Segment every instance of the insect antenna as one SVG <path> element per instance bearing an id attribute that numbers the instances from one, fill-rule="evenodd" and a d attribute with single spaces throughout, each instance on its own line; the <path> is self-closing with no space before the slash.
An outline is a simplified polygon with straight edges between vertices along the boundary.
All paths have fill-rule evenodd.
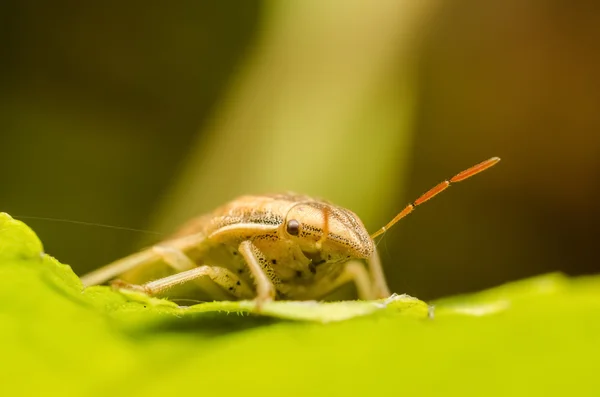
<path id="1" fill-rule="evenodd" d="M 163 233 L 147 230 L 111 225 L 89 222 L 56 218 L 45 217 L 31 216 L 18 216 L 18 215 L 14 218 L 21 219 L 38 220 L 51 222 L 66 223 L 78 225 L 98 227 L 107 228 L 117 230 L 128 231 L 142 233 L 157 235 L 162 235 Z"/>
<path id="2" fill-rule="evenodd" d="M 459 173 L 453 177 L 438 184 L 422 195 L 413 202 L 409 204 L 387 224 L 370 236 L 374 238 L 384 233 L 400 220 L 412 212 L 417 206 L 422 204 L 448 188 L 452 183 L 460 182 L 485 170 L 491 167 L 500 161 L 500 157 L 493 157 L 489 159 L 471 167 Z"/>

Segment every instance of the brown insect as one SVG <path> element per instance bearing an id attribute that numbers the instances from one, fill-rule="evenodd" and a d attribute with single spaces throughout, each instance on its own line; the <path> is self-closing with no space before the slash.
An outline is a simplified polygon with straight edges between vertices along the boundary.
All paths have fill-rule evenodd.
<path id="1" fill-rule="evenodd" d="M 81 277 L 85 286 L 100 284 L 120 276 L 112 285 L 137 290 L 152 296 L 159 296 L 176 288 L 193 286 L 194 294 L 204 300 L 223 299 L 256 299 L 257 305 L 273 299 L 288 300 L 310 300 L 322 298 L 346 283 L 354 282 L 360 299 L 387 298 L 390 294 L 373 239 L 383 233 L 421 204 L 443 191 L 453 183 L 462 181 L 496 164 L 501 159 L 494 157 L 474 166 L 435 186 L 405 208 L 385 226 L 370 235 L 357 215 L 350 211 L 327 202 L 302 195 L 282 194 L 240 197 L 208 214 L 194 219 L 170 238 L 157 245 L 121 259 Z"/>

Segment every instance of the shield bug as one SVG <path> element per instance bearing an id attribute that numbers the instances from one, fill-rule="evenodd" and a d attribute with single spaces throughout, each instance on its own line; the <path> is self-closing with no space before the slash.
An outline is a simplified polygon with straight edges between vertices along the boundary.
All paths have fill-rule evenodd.
<path id="1" fill-rule="evenodd" d="M 462 181 L 496 164 L 501 159 L 494 157 L 467 169 L 435 186 L 408 205 L 386 225 L 370 235 L 358 216 L 351 211 L 323 200 L 290 193 L 240 197 L 218 208 L 211 213 L 194 219 L 169 238 L 158 244 L 114 262 L 82 277 L 84 286 L 100 284 L 119 277 L 112 285 L 137 290 L 152 296 L 160 296 L 173 289 L 192 286 L 202 300 L 225 299 L 256 299 L 258 304 L 274 299 L 287 300 L 312 300 L 322 298 L 344 284 L 354 282 L 360 299 L 384 298 L 390 295 L 374 240 L 417 207 L 455 183 Z"/>

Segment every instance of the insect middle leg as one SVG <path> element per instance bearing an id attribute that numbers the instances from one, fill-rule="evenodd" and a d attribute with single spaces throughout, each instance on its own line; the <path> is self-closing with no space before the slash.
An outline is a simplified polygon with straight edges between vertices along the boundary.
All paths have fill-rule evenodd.
<path id="1" fill-rule="evenodd" d="M 167 250 L 176 250 L 181 251 L 188 247 L 201 247 L 206 241 L 206 237 L 202 234 L 198 233 L 168 241 L 163 245 L 151 247 L 118 260 L 108 265 L 102 267 L 82 276 L 81 279 L 83 285 L 87 287 L 104 283 L 122 274 L 155 262 L 161 258 L 163 252 Z M 189 262 L 174 261 L 171 265 L 175 270 L 181 271 L 190 269 L 196 265 L 189 266 Z M 184 267 L 172 266 L 175 265 L 181 265 Z"/>
<path id="2" fill-rule="evenodd" d="M 216 284 L 233 296 L 242 299 L 250 298 L 255 295 L 249 285 L 237 275 L 225 268 L 215 266 L 205 265 L 197 267 L 195 263 L 181 251 L 173 247 L 161 246 L 156 246 L 151 249 L 161 257 L 164 262 L 171 267 L 179 272 L 175 274 L 139 285 L 134 285 L 126 283 L 120 280 L 115 280 L 112 284 L 118 287 L 131 289 L 141 291 L 149 295 L 159 295 L 165 291 L 178 285 L 197 280 L 203 277 L 208 277 Z"/>
<path id="3" fill-rule="evenodd" d="M 262 253 L 251 241 L 245 240 L 239 246 L 239 251 L 242 255 L 254 279 L 256 286 L 256 293 L 237 275 L 227 269 L 216 266 L 209 266 L 205 265 L 144 284 L 138 287 L 151 296 L 157 294 L 174 286 L 194 280 L 207 275 L 217 284 L 235 296 L 242 299 L 254 297 L 259 307 L 265 302 L 274 299 L 276 294 L 276 285 L 280 285 L 280 281 Z M 193 263 L 183 252 L 170 248 L 165 250 L 159 250 L 163 260 L 175 268 L 193 265 Z"/>
<path id="4" fill-rule="evenodd" d="M 254 295 L 252 288 L 235 274 L 229 270 L 218 266 L 203 265 L 198 267 L 139 285 L 132 285 L 119 280 L 113 281 L 114 286 L 122 288 L 131 289 L 143 292 L 151 296 L 159 295 L 173 287 L 205 277 L 209 278 L 215 283 L 232 295 L 240 299 L 251 299 Z"/>

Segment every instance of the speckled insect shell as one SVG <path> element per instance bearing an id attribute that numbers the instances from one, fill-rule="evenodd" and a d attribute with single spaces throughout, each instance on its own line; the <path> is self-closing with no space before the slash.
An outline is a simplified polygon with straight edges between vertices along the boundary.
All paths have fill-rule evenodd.
<path id="1" fill-rule="evenodd" d="M 192 287 L 204 293 L 203 299 L 254 299 L 258 307 L 273 299 L 313 300 L 322 298 L 342 285 L 353 282 L 360 299 L 386 298 L 390 294 L 373 239 L 383 233 L 419 206 L 448 188 L 451 184 L 462 181 L 491 167 L 501 160 L 497 157 L 493 157 L 463 171 L 436 185 L 407 206 L 383 227 L 370 235 L 358 217 L 352 212 L 322 200 L 292 193 L 240 197 L 206 215 L 194 219 L 169 239 L 146 249 L 117 260 L 81 277 L 82 284 L 86 287 L 110 281 L 117 288 L 133 290 L 156 296 L 167 294 L 171 298 L 178 296 L 172 289 Z M 193 296 L 185 292 L 186 299 Z"/>
<path id="2" fill-rule="evenodd" d="M 329 230 L 327 237 L 331 242 L 330 246 L 339 246 L 336 248 L 347 250 L 350 257 L 361 258 L 367 258 L 372 254 L 374 247 L 368 232 L 356 214 L 351 211 L 323 200 L 313 198 L 309 196 L 292 193 L 285 194 L 251 195 L 240 197 L 218 208 L 211 213 L 193 220 L 180 229 L 173 237 L 178 237 L 187 235 L 197 232 L 201 232 L 208 236 L 210 240 L 222 242 L 229 241 L 228 237 L 237 235 L 242 238 L 249 238 L 259 236 L 263 234 L 274 234 L 284 223 L 293 219 L 298 220 L 302 226 L 298 237 L 316 241 L 322 237 L 324 218 L 324 209 L 328 208 Z M 264 226 L 264 229 L 255 229 L 253 236 L 245 235 L 244 231 L 248 225 L 259 226 Z M 290 237 L 281 233 L 278 237 Z M 239 239 L 234 238 L 235 242 L 239 243 Z"/>
<path id="3" fill-rule="evenodd" d="M 239 243 L 250 239 L 258 249 L 256 253 L 258 260 L 274 282 L 278 298 L 300 299 L 307 293 L 311 286 L 333 282 L 343 270 L 342 264 L 352 259 L 368 259 L 374 251 L 373 241 L 357 215 L 350 211 L 327 202 L 302 195 L 289 193 L 254 196 L 242 196 L 218 208 L 211 213 L 196 218 L 186 224 L 165 242 L 196 234 L 204 234 L 207 238 L 205 243 L 181 248 L 198 266 L 203 264 L 228 268 L 250 283 L 253 283 L 248 269 L 238 251 Z M 145 266 L 127 273 L 122 278 L 128 281 L 138 283 L 165 275 L 155 272 L 160 268 Z M 297 235 L 289 233 L 290 220 L 298 224 Z M 328 233 L 322 240 L 325 215 L 328 219 Z M 203 285 L 202 289 L 213 289 L 208 285 Z"/>

